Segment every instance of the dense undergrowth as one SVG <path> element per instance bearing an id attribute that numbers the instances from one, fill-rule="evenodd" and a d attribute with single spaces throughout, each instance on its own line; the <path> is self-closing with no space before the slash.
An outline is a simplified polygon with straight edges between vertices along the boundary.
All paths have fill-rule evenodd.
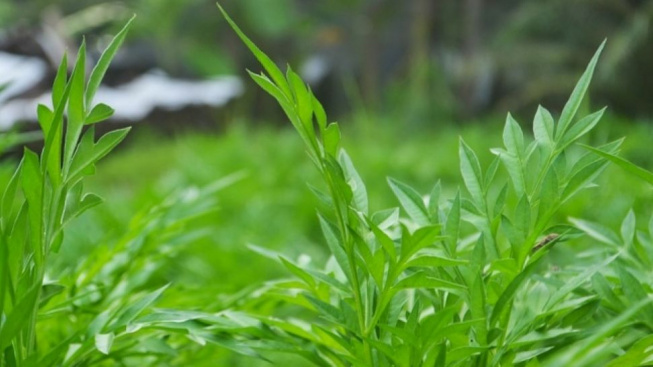
<path id="1" fill-rule="evenodd" d="M 644 180 L 624 175 L 609 159 L 635 172 L 633 166 L 609 155 L 618 151 L 646 164 L 650 127 L 634 126 L 635 135 L 624 142 L 607 117 L 597 126 L 603 110 L 582 116 L 579 111 L 600 52 L 596 53 L 557 121 L 543 107 L 537 110 L 533 123 L 517 123 L 509 114 L 504 126 L 491 123 L 413 134 L 380 117 L 377 124 L 339 126 L 329 122 L 320 104 L 292 69 L 284 74 L 229 21 L 268 73 L 251 76 L 280 103 L 296 130 L 254 130 L 234 125 L 223 136 L 189 135 L 173 141 L 135 136 L 124 150 L 107 159 L 92 178 L 95 163 L 124 137 L 126 131 L 111 133 L 94 144 L 92 124 L 111 115 L 108 106 L 93 107 L 92 90 L 127 31 L 119 33 L 88 82 L 78 70 L 67 79 L 64 63 L 54 87 L 53 109 L 40 108 L 40 121 L 47 139 L 42 155 L 27 151 L 16 173 L 8 163 L 1 168 L 5 190 L 2 209 L 1 326 L 2 366 L 171 365 L 266 365 L 265 360 L 295 365 L 378 366 L 545 366 L 644 365 L 651 362 L 653 231 L 650 208 L 653 198 L 646 171 L 637 171 Z M 84 186 L 110 199 L 79 217 L 80 212 L 100 203 L 98 196 L 82 194 Z M 83 45 L 75 69 L 84 70 Z M 61 150 L 63 160 L 58 162 L 52 152 Z M 65 122 L 72 133 L 58 133 Z M 600 148 L 598 153 L 579 142 Z"/>

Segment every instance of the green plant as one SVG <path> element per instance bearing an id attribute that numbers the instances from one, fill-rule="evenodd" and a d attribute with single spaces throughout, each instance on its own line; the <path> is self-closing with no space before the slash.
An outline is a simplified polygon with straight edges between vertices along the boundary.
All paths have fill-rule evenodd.
<path id="1" fill-rule="evenodd" d="M 3 321 L 0 331 L 1 366 L 35 365 L 39 359 L 37 348 L 36 324 L 41 306 L 61 288 L 50 287 L 44 282 L 49 255 L 58 251 L 63 241 L 65 224 L 102 201 L 99 197 L 83 191 L 83 178 L 93 173 L 96 162 L 107 154 L 125 138 L 129 128 L 110 132 L 95 141 L 93 124 L 109 118 L 114 110 L 102 103 L 94 105 L 93 98 L 112 58 L 127 34 L 129 24 L 115 37 L 94 68 L 87 83 L 85 79 L 85 44 L 81 45 L 70 80 L 67 76 L 67 64 L 65 56 L 55 78 L 52 94 L 53 109 L 39 104 L 37 117 L 45 139 L 43 150 L 40 155 L 26 148 L 22 159 L 3 195 L 0 213 L 0 228 L 2 243 L 0 247 L 0 312 Z M 92 125 L 82 134 L 85 125 Z"/>
<path id="2" fill-rule="evenodd" d="M 133 217 L 128 229 L 113 244 L 96 247 L 85 259 L 80 259 L 75 268 L 48 286 L 67 291 L 52 295 L 48 302 L 41 305 L 40 316 L 43 321 L 39 328 L 45 337 L 40 340 L 41 345 L 48 346 L 55 352 L 50 360 L 54 363 L 66 366 L 85 365 L 153 365 L 169 363 L 177 358 L 179 351 L 189 346 L 188 336 L 205 329 L 206 325 L 200 320 L 216 318 L 210 314 L 192 311 L 167 308 L 152 309 L 169 286 L 160 278 L 187 243 L 207 235 L 205 226 L 192 224 L 216 210 L 216 192 L 239 178 L 234 174 L 202 189 L 190 187 L 169 194 L 163 201 L 144 208 Z M 56 352 L 64 350 L 66 355 Z"/>
<path id="3" fill-rule="evenodd" d="M 591 187 L 608 162 L 603 158 L 577 148 L 574 144 L 596 126 L 605 108 L 579 119 L 575 118 L 589 84 L 603 46 L 599 48 L 572 93 L 557 122 L 547 110 L 539 106 L 533 124 L 534 140 L 528 142 L 517 122 L 508 114 L 503 133 L 504 148 L 491 150 L 497 157 L 484 169 L 475 153 L 461 138 L 459 148 L 460 170 L 466 190 L 445 201 L 441 196 L 441 187 L 438 182 L 426 198 L 405 183 L 389 178 L 389 184 L 407 217 L 400 216 L 398 207 L 370 213 L 366 188 L 347 153 L 340 146 L 340 131 L 337 123 L 329 123 L 323 108 L 307 86 L 289 66 L 285 75 L 238 27 L 220 7 L 225 18 L 261 64 L 267 74 L 249 73 L 255 82 L 277 100 L 301 138 L 327 189 L 312 188 L 321 203 L 319 218 L 331 256 L 324 267 L 314 265 L 301 256 L 297 261 L 255 246 L 254 250 L 280 261 L 295 278 L 268 283 L 239 305 L 248 312 L 246 329 L 231 332 L 238 351 L 254 356 L 253 351 L 282 351 L 297 354 L 320 366 L 420 366 L 593 365 L 616 358 L 619 349 L 642 348 L 631 339 L 609 338 L 622 332 L 631 317 L 650 304 L 645 296 L 618 314 L 594 312 L 602 301 L 585 283 L 620 256 L 595 253 L 589 262 L 560 271 L 548 270 L 544 260 L 551 249 L 580 236 L 579 230 L 567 224 L 551 222 L 555 213 L 580 191 Z M 278 308 L 262 313 L 281 301 L 297 316 L 277 318 Z M 601 152 L 616 153 L 621 140 L 600 146 Z M 498 174 L 501 165 L 507 173 L 507 179 Z"/>
<path id="4" fill-rule="evenodd" d="M 185 244 L 207 235 L 204 218 L 216 210 L 215 192 L 238 179 L 239 175 L 229 176 L 201 189 L 189 188 L 170 193 L 162 200 L 146 207 L 134 217 L 128 229 L 112 244 L 97 246 L 85 258 L 78 258 L 73 268 L 55 270 L 53 258 L 64 243 L 64 229 L 86 211 L 102 202 L 101 197 L 84 191 L 85 178 L 95 173 L 95 164 L 124 139 L 130 128 L 112 131 L 95 140 L 94 124 L 108 119 L 114 110 L 105 104 L 93 105 L 93 98 L 112 59 L 125 38 L 132 21 L 130 20 L 111 42 L 94 67 L 87 82 L 85 74 L 85 43 L 81 44 L 71 77 L 67 77 L 67 62 L 65 56 L 58 70 L 52 92 L 53 109 L 38 105 L 38 119 L 45 138 L 41 155 L 26 148 L 17 169 L 7 184 L 0 206 L 0 366 L 36 366 L 143 365 L 171 363 L 190 338 L 203 344 L 225 327 L 223 319 L 211 314 L 187 310 L 151 308 L 169 286 L 160 274 Z M 8 145 L 20 142 L 25 136 L 4 135 L 3 140 Z"/>

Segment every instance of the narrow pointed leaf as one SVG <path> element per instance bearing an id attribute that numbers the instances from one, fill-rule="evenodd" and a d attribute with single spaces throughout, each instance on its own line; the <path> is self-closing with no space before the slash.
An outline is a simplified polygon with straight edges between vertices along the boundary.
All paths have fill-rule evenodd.
<path id="1" fill-rule="evenodd" d="M 557 142 L 561 139 L 567 131 L 587 91 L 599 57 L 605 45 L 605 41 L 604 40 L 594 55 L 591 60 L 585 71 L 576 85 L 568 101 L 564 107 L 559 120 L 555 135 Z"/>
<path id="2" fill-rule="evenodd" d="M 460 161 L 460 169 L 465 185 L 470 193 L 476 205 L 481 203 L 481 207 L 484 207 L 483 202 L 484 200 L 481 171 L 479 162 L 477 156 L 473 151 L 461 138 L 460 141 L 459 153 Z"/>
<path id="3" fill-rule="evenodd" d="M 632 163 L 625 159 L 610 153 L 589 146 L 583 145 L 583 147 L 602 157 L 607 159 L 617 165 L 621 168 L 647 182 L 653 186 L 653 173 L 638 166 Z"/>
<path id="4" fill-rule="evenodd" d="M 411 219 L 420 225 L 426 225 L 430 223 L 428 211 L 422 198 L 418 192 L 411 187 L 403 183 L 391 178 L 388 178 L 388 182 L 392 190 L 402 206 Z"/>
<path id="5" fill-rule="evenodd" d="M 114 37 L 108 46 L 103 52 L 91 73 L 89 79 L 85 94 L 86 105 L 86 109 L 90 109 L 95 95 L 105 74 L 108 69 L 111 62 L 122 44 L 135 17 L 134 14 L 125 25 Z"/>

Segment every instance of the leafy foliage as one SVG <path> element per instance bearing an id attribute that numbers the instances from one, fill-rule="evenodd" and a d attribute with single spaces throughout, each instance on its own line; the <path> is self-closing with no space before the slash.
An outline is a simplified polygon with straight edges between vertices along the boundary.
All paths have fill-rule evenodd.
<path id="1" fill-rule="evenodd" d="M 577 119 L 576 115 L 589 85 L 603 45 L 599 48 L 579 81 L 557 122 L 545 108 L 539 107 L 533 125 L 534 140 L 529 142 L 518 123 L 508 114 L 503 135 L 504 147 L 491 150 L 497 156 L 487 168 L 482 166 L 474 150 L 461 139 L 459 147 L 460 171 L 467 191 L 445 201 L 438 183 L 427 197 L 398 180 L 389 179 L 389 183 L 407 217 L 400 216 L 397 207 L 370 213 L 367 191 L 350 158 L 341 146 L 338 123 L 329 122 L 322 106 L 311 91 L 289 67 L 285 74 L 246 36 L 221 8 L 226 19 L 268 74 L 249 73 L 257 84 L 275 98 L 303 140 L 308 154 L 326 184 L 327 191 L 313 190 L 324 205 L 318 216 L 332 256 L 324 266 L 315 266 L 301 257 L 296 261 L 260 248 L 254 250 L 279 261 L 295 278 L 270 283 L 252 294 L 242 307 L 252 310 L 249 316 L 259 321 L 250 329 L 233 333 L 240 346 L 262 351 L 275 350 L 298 354 L 319 366 L 410 366 L 587 365 L 597 365 L 624 355 L 643 363 L 647 346 L 625 332 L 627 322 L 651 306 L 646 291 L 627 270 L 616 270 L 629 303 L 608 312 L 602 306 L 604 294 L 614 301 L 602 273 L 606 269 L 619 269 L 622 254 L 595 253 L 595 266 L 573 267 L 562 273 L 544 269 L 543 260 L 554 245 L 562 246 L 580 235 L 579 230 L 567 224 L 551 222 L 560 207 L 581 191 L 590 187 L 609 162 L 604 158 L 575 148 L 574 144 L 596 126 L 605 109 Z M 255 311 L 264 303 L 284 302 L 298 316 L 282 319 Z M 612 142 L 598 148 L 613 155 L 622 141 Z M 633 218 L 623 225 L 624 238 L 632 238 Z M 604 293 L 594 292 L 588 280 L 598 279 Z M 508 182 L 498 174 L 500 165 L 508 172 Z"/>
<path id="2" fill-rule="evenodd" d="M 176 357 L 180 345 L 187 345 L 189 336 L 199 342 L 203 333 L 213 336 L 215 332 L 207 331 L 208 325 L 218 323 L 214 315 L 198 312 L 162 309 L 153 312 L 152 308 L 169 284 L 156 284 L 161 280 L 153 276 L 167 265 L 167 259 L 176 255 L 181 244 L 205 234 L 200 227 L 188 225 L 215 210 L 215 193 L 239 177 L 228 177 L 203 189 L 188 189 L 169 196 L 165 201 L 146 208 L 133 219 L 130 229 L 113 246 L 97 246 L 87 259 L 79 259 L 76 269 L 63 273 L 59 279 L 52 279 L 51 260 L 65 242 L 64 231 L 68 224 L 90 209 L 102 203 L 101 197 L 84 191 L 84 179 L 95 172 L 96 163 L 114 149 L 127 135 L 129 128 L 111 131 L 96 140 L 94 125 L 110 117 L 114 110 L 102 103 L 94 104 L 93 98 L 108 67 L 124 39 L 131 24 L 131 19 L 113 39 L 92 70 L 87 82 L 85 43 L 81 45 L 70 78 L 65 55 L 57 73 L 52 90 L 53 108 L 38 105 L 38 117 L 45 141 L 40 155 L 26 147 L 21 162 L 6 186 L 0 206 L 0 366 L 64 366 L 120 364 L 137 365 L 168 362 Z M 30 135 L 3 135 L 3 146 L 33 139 Z M 150 258 L 154 252 L 159 252 L 155 259 Z"/>
<path id="3" fill-rule="evenodd" d="M 60 356 L 56 354 L 38 354 L 36 324 L 42 308 L 50 298 L 63 291 L 63 287 L 55 283 L 46 282 L 46 268 L 50 255 L 57 252 L 64 241 L 64 228 L 67 223 L 103 201 L 97 195 L 84 192 L 83 179 L 94 172 L 95 164 L 125 138 L 129 128 L 110 132 L 95 141 L 95 132 L 92 126 L 83 133 L 83 126 L 99 121 L 95 112 L 104 105 L 93 106 L 93 96 L 114 55 L 125 37 L 130 23 L 113 39 L 91 73 L 89 84 L 85 79 L 85 44 L 81 45 L 71 77 L 67 77 L 67 59 L 65 55 L 55 78 L 52 94 L 53 109 L 43 105 L 38 105 L 38 119 L 45 139 L 44 148 L 40 155 L 25 147 L 22 160 L 5 190 L 2 200 L 0 227 L 2 242 L 0 274 L 0 309 L 3 321 L 0 334 L 1 365 L 50 365 Z M 104 113 L 106 119 L 111 113 Z"/>
<path id="4" fill-rule="evenodd" d="M 605 109 L 577 117 L 603 46 L 595 53 L 557 121 L 544 107 L 537 108 L 531 134 L 509 114 L 502 132 L 502 147 L 491 149 L 494 156 L 488 163 L 469 140 L 458 140 L 459 171 L 464 187 L 451 189 L 445 180 L 436 182 L 426 194 L 395 178 L 386 180 L 398 206 L 377 210 L 385 200 L 375 197 L 341 143 L 340 125 L 331 121 L 311 90 L 290 67 L 284 74 L 225 14 L 226 19 L 264 68 L 264 74 L 249 73 L 256 83 L 275 98 L 290 120 L 322 180 L 322 186 L 311 187 L 319 207 L 316 223 L 330 256 L 323 265 L 302 254 L 296 258 L 251 244 L 250 249 L 277 262 L 291 277 L 252 285 L 233 295 L 220 294 L 219 287 L 188 291 L 169 284 L 171 266 L 188 244 L 216 234 L 207 227 L 217 206 L 216 192 L 241 177 L 232 175 L 200 189 L 183 187 L 140 209 L 115 240 L 104 240 L 64 271 L 52 271 L 54 254 L 70 245 L 70 225 L 103 200 L 83 188 L 98 162 L 123 140 L 128 130 L 112 131 L 95 140 L 94 126 L 112 115 L 112 107 L 92 101 L 104 73 L 127 33 L 129 23 L 112 41 L 86 81 L 84 43 L 69 78 L 65 57 L 53 86 L 53 107 L 38 106 L 38 117 L 46 141 L 40 154 L 26 148 L 20 164 L 7 183 L 0 204 L 0 366 L 175 365 L 199 363 L 209 345 L 265 361 L 284 352 L 321 366 L 545 366 L 646 365 L 653 362 L 651 330 L 653 323 L 651 268 L 653 261 L 653 220 L 638 225 L 635 211 L 629 211 L 617 230 L 580 217 L 562 221 L 563 207 L 586 190 L 596 186 L 598 176 L 611 161 L 650 183 L 650 173 L 617 156 L 622 139 L 595 147 L 579 144 L 597 125 Z M 1 148 L 33 139 L 32 135 L 4 135 Z M 559 269 L 552 260 L 562 252 L 571 255 Z"/>

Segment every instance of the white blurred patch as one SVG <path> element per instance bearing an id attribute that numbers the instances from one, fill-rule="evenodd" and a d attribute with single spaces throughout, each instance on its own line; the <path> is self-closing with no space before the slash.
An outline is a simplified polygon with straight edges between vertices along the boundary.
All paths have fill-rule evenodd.
<path id="1" fill-rule="evenodd" d="M 327 75 L 330 68 L 328 63 L 326 59 L 322 56 L 314 55 L 309 58 L 301 65 L 300 72 L 301 77 L 308 83 L 312 85 L 316 84 L 323 80 Z"/>
<path id="2" fill-rule="evenodd" d="M 151 71 L 123 85 L 113 88 L 101 86 L 94 97 L 94 104 L 101 102 L 109 105 L 116 110 L 113 119 L 135 122 L 142 119 L 156 108 L 167 110 L 178 110 L 191 105 L 205 105 L 217 107 L 222 106 L 232 99 L 241 95 L 244 88 L 241 79 L 232 75 L 205 80 L 184 80 L 171 78 L 161 71 Z M 27 58 L 10 55 L 4 58 L 0 57 L 0 82 L 11 80 L 12 84 L 0 95 L 0 129 L 7 129 L 19 121 L 37 121 L 36 108 L 39 103 L 51 106 L 51 95 L 49 91 L 34 99 L 16 99 L 5 102 L 9 97 L 18 95 L 32 87 L 44 77 L 47 67 L 43 61 L 35 58 Z"/>
<path id="3" fill-rule="evenodd" d="M 39 58 L 21 56 L 0 52 L 0 85 L 6 85 L 6 88 L 0 92 L 0 104 L 10 98 L 25 92 L 40 82 L 45 76 L 47 72 L 47 64 Z"/>

